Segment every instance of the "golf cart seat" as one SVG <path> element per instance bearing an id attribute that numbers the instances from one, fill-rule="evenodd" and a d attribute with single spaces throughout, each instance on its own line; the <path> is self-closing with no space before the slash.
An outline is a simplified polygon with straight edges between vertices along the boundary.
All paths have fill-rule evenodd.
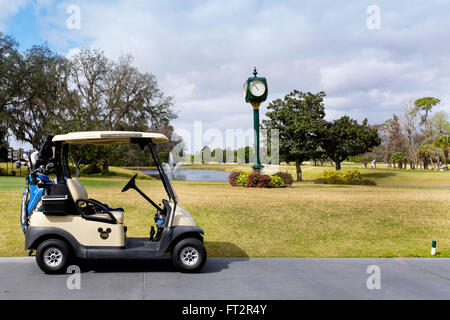
<path id="1" fill-rule="evenodd" d="M 89 199 L 87 191 L 83 186 L 80 181 L 76 178 L 66 179 L 67 186 L 72 197 L 78 209 L 82 210 L 81 206 L 84 203 L 88 204 L 89 203 L 103 207 L 107 209 L 112 214 L 119 224 L 123 223 L 124 210 L 121 208 L 112 208 L 93 199 Z M 108 217 L 108 214 L 104 213 L 98 213 L 94 211 L 94 212 L 89 215 L 102 218 Z"/>
<path id="2" fill-rule="evenodd" d="M 87 191 L 81 183 L 79 179 L 75 177 L 76 178 L 72 178 L 73 182 L 78 186 L 76 186 L 79 191 L 80 195 L 80 199 L 89 199 Z M 106 204 L 102 203 L 103 206 L 112 211 L 120 211 L 124 212 L 124 209 L 122 208 L 112 208 L 110 207 Z"/>

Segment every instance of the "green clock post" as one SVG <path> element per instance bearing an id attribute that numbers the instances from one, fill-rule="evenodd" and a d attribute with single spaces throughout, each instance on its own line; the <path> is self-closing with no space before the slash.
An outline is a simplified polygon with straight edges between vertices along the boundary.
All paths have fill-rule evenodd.
<path id="1" fill-rule="evenodd" d="M 252 168 L 256 171 L 260 171 L 263 167 L 260 161 L 259 126 L 259 105 L 267 99 L 268 91 L 267 80 L 263 77 L 257 77 L 257 71 L 255 66 L 253 74 L 254 76 L 247 79 L 247 80 L 244 84 L 244 91 L 245 101 L 251 104 L 253 108 L 254 122 L 254 134 L 255 156 L 255 162 Z"/>

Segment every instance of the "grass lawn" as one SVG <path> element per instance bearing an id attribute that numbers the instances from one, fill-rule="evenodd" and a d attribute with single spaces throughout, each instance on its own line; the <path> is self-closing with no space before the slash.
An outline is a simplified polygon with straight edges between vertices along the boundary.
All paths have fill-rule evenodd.
<path id="1" fill-rule="evenodd" d="M 234 188 L 223 182 L 173 182 L 180 199 L 180 205 L 190 211 L 196 221 L 206 232 L 205 240 L 209 256 L 295 257 L 430 257 L 431 240 L 437 240 L 437 252 L 439 257 L 450 257 L 450 189 L 411 188 L 385 187 L 390 185 L 433 186 L 450 186 L 449 172 L 427 172 L 385 169 L 361 169 L 365 175 L 378 182 L 378 187 L 317 185 L 311 183 L 315 176 L 320 174 L 321 167 L 305 167 L 304 171 L 306 182 L 296 183 L 291 188 L 279 189 L 254 189 Z M 153 221 L 154 209 L 133 190 L 123 193 L 119 192 L 129 178 L 121 177 L 91 177 L 81 179 L 91 197 L 115 207 L 124 207 L 128 236 L 147 236 Z M 21 256 L 26 254 L 24 247 L 24 237 L 19 225 L 20 202 L 25 178 L 0 177 L 0 256 Z M 138 180 L 136 184 L 153 199 L 161 199 L 164 194 L 160 182 L 153 180 Z"/>
<path id="2" fill-rule="evenodd" d="M 16 171 L 16 175 L 19 176 L 20 173 L 23 177 L 24 176 L 28 173 L 28 170 L 26 166 L 22 166 L 22 168 L 20 169 L 16 169 L 14 165 L 14 163 L 8 162 L 9 163 L 4 162 L 0 162 L 0 169 L 4 170 L 4 172 L 8 171 L 8 175 L 12 175 L 12 171 Z"/>
<path id="3" fill-rule="evenodd" d="M 443 186 L 450 187 L 450 172 L 426 170 L 394 169 L 387 168 L 384 164 L 378 164 L 376 169 L 366 168 L 361 164 L 342 164 L 342 169 L 356 169 L 361 171 L 363 179 L 375 181 L 378 186 L 403 186 L 426 187 L 434 186 L 443 187 Z M 231 171 L 245 171 L 252 172 L 251 164 L 244 164 L 240 165 L 232 164 L 189 164 L 184 167 L 191 169 L 203 169 Z M 306 164 L 302 166 L 303 180 L 302 184 L 309 184 L 313 183 L 315 179 L 320 178 L 322 171 L 326 169 L 334 169 L 332 165 L 318 166 L 314 166 Z M 290 172 L 294 178 L 296 175 L 295 166 L 285 166 L 281 165 L 279 170 Z"/>

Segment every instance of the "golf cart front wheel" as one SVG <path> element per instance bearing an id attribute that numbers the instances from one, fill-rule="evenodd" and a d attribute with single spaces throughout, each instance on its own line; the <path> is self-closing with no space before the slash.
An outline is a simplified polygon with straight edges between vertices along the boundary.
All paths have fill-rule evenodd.
<path id="1" fill-rule="evenodd" d="M 197 239 L 193 238 L 188 238 L 180 241 L 174 248 L 171 255 L 172 261 L 174 265 L 179 271 L 189 273 L 197 272 L 202 268 L 206 261 L 207 257 L 206 250 L 202 242 Z"/>
<path id="2" fill-rule="evenodd" d="M 50 239 L 41 243 L 38 247 L 36 253 L 36 259 L 37 263 L 41 270 L 48 274 L 52 274 L 65 273 L 70 261 L 70 250 L 68 245 L 64 241 L 56 239 Z"/>

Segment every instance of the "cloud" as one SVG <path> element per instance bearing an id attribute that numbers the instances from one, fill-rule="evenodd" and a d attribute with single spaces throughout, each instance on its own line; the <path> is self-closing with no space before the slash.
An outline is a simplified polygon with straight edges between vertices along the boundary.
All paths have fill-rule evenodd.
<path id="1" fill-rule="evenodd" d="M 183 1 L 179 0 L 167 1 L 104 1 L 98 0 L 62 1 L 40 0 L 35 5 L 40 36 L 64 54 L 72 55 L 80 47 L 102 49 L 109 57 L 116 59 L 123 54 L 132 54 L 138 67 L 155 75 L 164 93 L 174 96 L 179 117 L 174 123 L 175 127 L 193 128 L 193 121 L 203 120 L 205 128 L 249 128 L 252 124 L 251 108 L 243 101 L 242 84 L 257 65 L 261 76 L 266 76 L 269 83 L 269 99 L 281 97 L 295 89 L 316 92 L 323 90 L 327 93 L 326 104 L 327 120 L 347 114 L 360 121 L 367 116 L 370 123 L 379 123 L 397 113 L 402 113 L 402 101 L 423 96 L 441 97 L 442 103 L 436 110 L 450 111 L 450 100 L 448 95 L 450 62 L 450 21 L 446 16 L 450 9 L 450 3 L 439 1 L 377 1 L 381 11 L 381 30 L 370 30 L 366 27 L 367 9 L 372 1 L 282 1 Z M 75 3 L 81 9 L 81 30 L 70 30 L 66 28 L 67 7 Z M 267 102 L 262 106 L 261 115 L 266 110 Z"/>
<path id="2" fill-rule="evenodd" d="M 26 5 L 29 1 L 23 0 L 18 0 L 14 1 L 8 0 L 0 0 L 0 31 L 5 29 L 8 24 L 8 19 L 18 13 L 20 9 Z"/>

